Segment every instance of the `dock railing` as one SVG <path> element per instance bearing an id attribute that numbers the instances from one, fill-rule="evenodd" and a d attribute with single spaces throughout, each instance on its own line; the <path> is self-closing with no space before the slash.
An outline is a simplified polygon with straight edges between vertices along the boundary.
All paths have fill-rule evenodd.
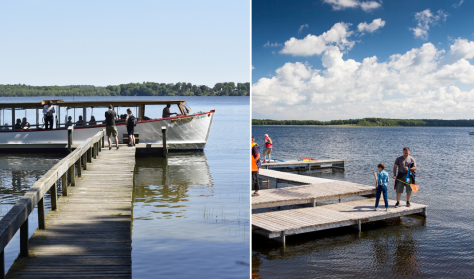
<path id="1" fill-rule="evenodd" d="M 23 196 L 8 212 L 0 221 L 0 265 L 1 278 L 5 278 L 5 268 L 4 249 L 19 229 L 20 231 L 20 257 L 27 257 L 29 245 L 28 228 L 28 217 L 37 205 L 38 207 L 38 229 L 45 230 L 45 207 L 44 198 L 46 193 L 51 189 L 51 210 L 57 210 L 57 183 L 61 178 L 62 190 L 62 196 L 68 196 L 68 186 L 75 186 L 75 170 L 77 165 L 78 178 L 82 176 L 82 169 L 87 170 L 87 163 L 91 163 L 93 158 L 95 159 L 104 146 L 105 129 L 104 129 L 82 143 L 71 153 L 59 162 L 53 167 L 30 188 Z M 68 177 L 70 184 L 68 185 Z"/>

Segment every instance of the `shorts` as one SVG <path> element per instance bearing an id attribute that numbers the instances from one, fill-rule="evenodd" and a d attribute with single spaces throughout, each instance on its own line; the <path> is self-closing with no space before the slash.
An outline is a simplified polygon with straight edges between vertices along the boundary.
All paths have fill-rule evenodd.
<path id="1" fill-rule="evenodd" d="M 270 148 L 265 148 L 264 151 L 264 156 L 268 156 L 266 155 L 270 156 L 272 152 L 272 147 L 268 147 Z"/>
<path id="2" fill-rule="evenodd" d="M 404 191 L 405 186 L 406 188 L 406 192 L 407 194 L 411 194 L 412 192 L 411 186 L 403 183 L 399 181 L 396 181 L 396 187 L 395 185 L 396 191 L 396 193 L 403 193 Z M 413 182 L 410 184 L 414 184 L 414 180 L 412 176 L 410 176 L 410 180 Z M 403 176 L 402 178 L 399 178 L 397 179 L 404 180 Z"/>
<path id="3" fill-rule="evenodd" d="M 118 134 L 118 130 L 117 132 L 116 126 L 106 126 L 106 133 L 109 138 L 111 135 L 111 133 L 113 137 L 116 137 Z"/>
<path id="4" fill-rule="evenodd" d="M 129 137 L 134 135 L 134 127 L 131 128 L 127 127 L 128 137 L 129 135 Z"/>

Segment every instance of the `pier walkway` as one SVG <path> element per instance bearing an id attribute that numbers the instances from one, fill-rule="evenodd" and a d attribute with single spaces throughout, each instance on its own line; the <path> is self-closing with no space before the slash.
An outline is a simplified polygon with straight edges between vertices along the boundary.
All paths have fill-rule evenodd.
<path id="1" fill-rule="evenodd" d="M 120 277 L 131 278 L 131 210 L 136 149 L 122 144 L 119 150 L 104 148 L 105 131 L 103 130 L 85 141 L 52 168 L 36 182 L 0 221 L 0 257 L 2 278 L 5 274 L 4 259 L 4 249 L 18 230 L 20 237 L 20 253 L 7 274 L 7 278 L 59 278 Z M 28 219 L 36 206 L 38 217 L 38 227 L 30 239 L 28 231 Z M 46 215 L 44 198 L 47 192 L 51 193 L 51 211 Z M 60 183 L 62 187 L 62 194 L 59 200 L 57 192 Z"/>
<path id="2" fill-rule="evenodd" d="M 6 277 L 13 278 L 48 278 L 95 277 L 99 276 L 114 277 L 126 277 L 131 278 L 131 208 L 133 185 L 133 175 L 135 164 L 135 148 L 121 145 L 119 151 L 114 147 L 110 151 L 106 146 L 97 158 L 87 165 L 87 169 L 82 171 L 82 176 L 75 179 L 75 186 L 69 188 L 67 197 L 61 197 L 57 203 L 57 210 L 48 213 L 45 219 L 45 230 L 36 230 L 29 242 L 29 257 L 18 257 Z"/>
<path id="3" fill-rule="evenodd" d="M 413 214 L 419 214 L 426 217 L 426 205 L 411 203 L 411 207 L 402 206 L 394 209 L 395 201 L 389 199 L 390 211 L 385 211 L 382 200 L 381 210 L 377 211 L 374 210 L 375 198 L 365 199 L 321 206 L 254 214 L 252 216 L 252 223 L 254 232 L 280 241 L 285 244 L 285 236 L 290 235 L 329 229 L 347 226 L 353 226 L 360 231 L 362 223 L 370 222 Z"/>
<path id="4" fill-rule="evenodd" d="M 343 181 L 333 180 L 281 172 L 272 170 L 260 169 L 259 176 L 269 180 L 296 182 L 306 185 L 272 189 L 264 189 L 259 191 L 260 195 L 256 197 L 252 197 L 252 209 L 266 208 L 271 207 L 311 203 L 315 206 L 317 202 L 347 198 L 357 196 L 375 195 L 376 190 L 374 186 L 368 186 L 360 184 Z"/>

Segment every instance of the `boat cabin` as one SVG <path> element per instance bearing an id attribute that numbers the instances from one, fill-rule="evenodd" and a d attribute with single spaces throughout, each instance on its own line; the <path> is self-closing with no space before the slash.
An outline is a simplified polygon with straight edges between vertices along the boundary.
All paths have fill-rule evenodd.
<path id="1" fill-rule="evenodd" d="M 188 115 L 192 109 L 186 103 L 186 101 L 171 101 L 173 100 L 151 101 L 146 100 L 138 101 L 134 100 L 114 101 L 76 101 L 50 100 L 55 110 L 53 117 L 53 129 L 67 129 L 68 125 L 77 128 L 96 127 L 105 126 L 105 113 L 111 103 L 119 118 L 115 124 L 124 124 L 127 116 L 126 110 L 130 107 L 133 115 L 137 118 L 137 122 L 155 119 L 162 119 L 161 110 L 165 108 L 168 104 L 172 105 L 171 111 L 175 110 L 177 105 L 176 116 L 170 117 L 184 116 Z M 45 121 L 43 114 L 43 109 L 49 100 L 40 102 L 0 103 L 0 132 L 4 131 L 21 130 L 41 130 L 46 128 Z M 161 106 L 160 115 L 155 115 L 145 116 L 146 106 Z"/>

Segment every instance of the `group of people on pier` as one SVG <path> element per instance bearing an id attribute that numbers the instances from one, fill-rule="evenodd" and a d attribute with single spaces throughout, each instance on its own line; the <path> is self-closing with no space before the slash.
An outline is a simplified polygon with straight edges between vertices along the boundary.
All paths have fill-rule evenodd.
<path id="1" fill-rule="evenodd" d="M 260 150 L 258 145 L 255 141 L 255 139 L 252 135 L 252 149 L 251 153 L 252 175 L 252 187 L 255 192 L 251 196 L 258 196 L 260 188 L 258 177 L 258 170 L 261 166 L 260 154 Z M 264 139 L 265 145 L 263 163 L 267 162 L 270 163 L 271 159 L 271 155 L 273 147 L 273 142 L 271 138 L 266 133 Z M 268 157 L 268 161 L 266 161 L 267 155 Z"/>

